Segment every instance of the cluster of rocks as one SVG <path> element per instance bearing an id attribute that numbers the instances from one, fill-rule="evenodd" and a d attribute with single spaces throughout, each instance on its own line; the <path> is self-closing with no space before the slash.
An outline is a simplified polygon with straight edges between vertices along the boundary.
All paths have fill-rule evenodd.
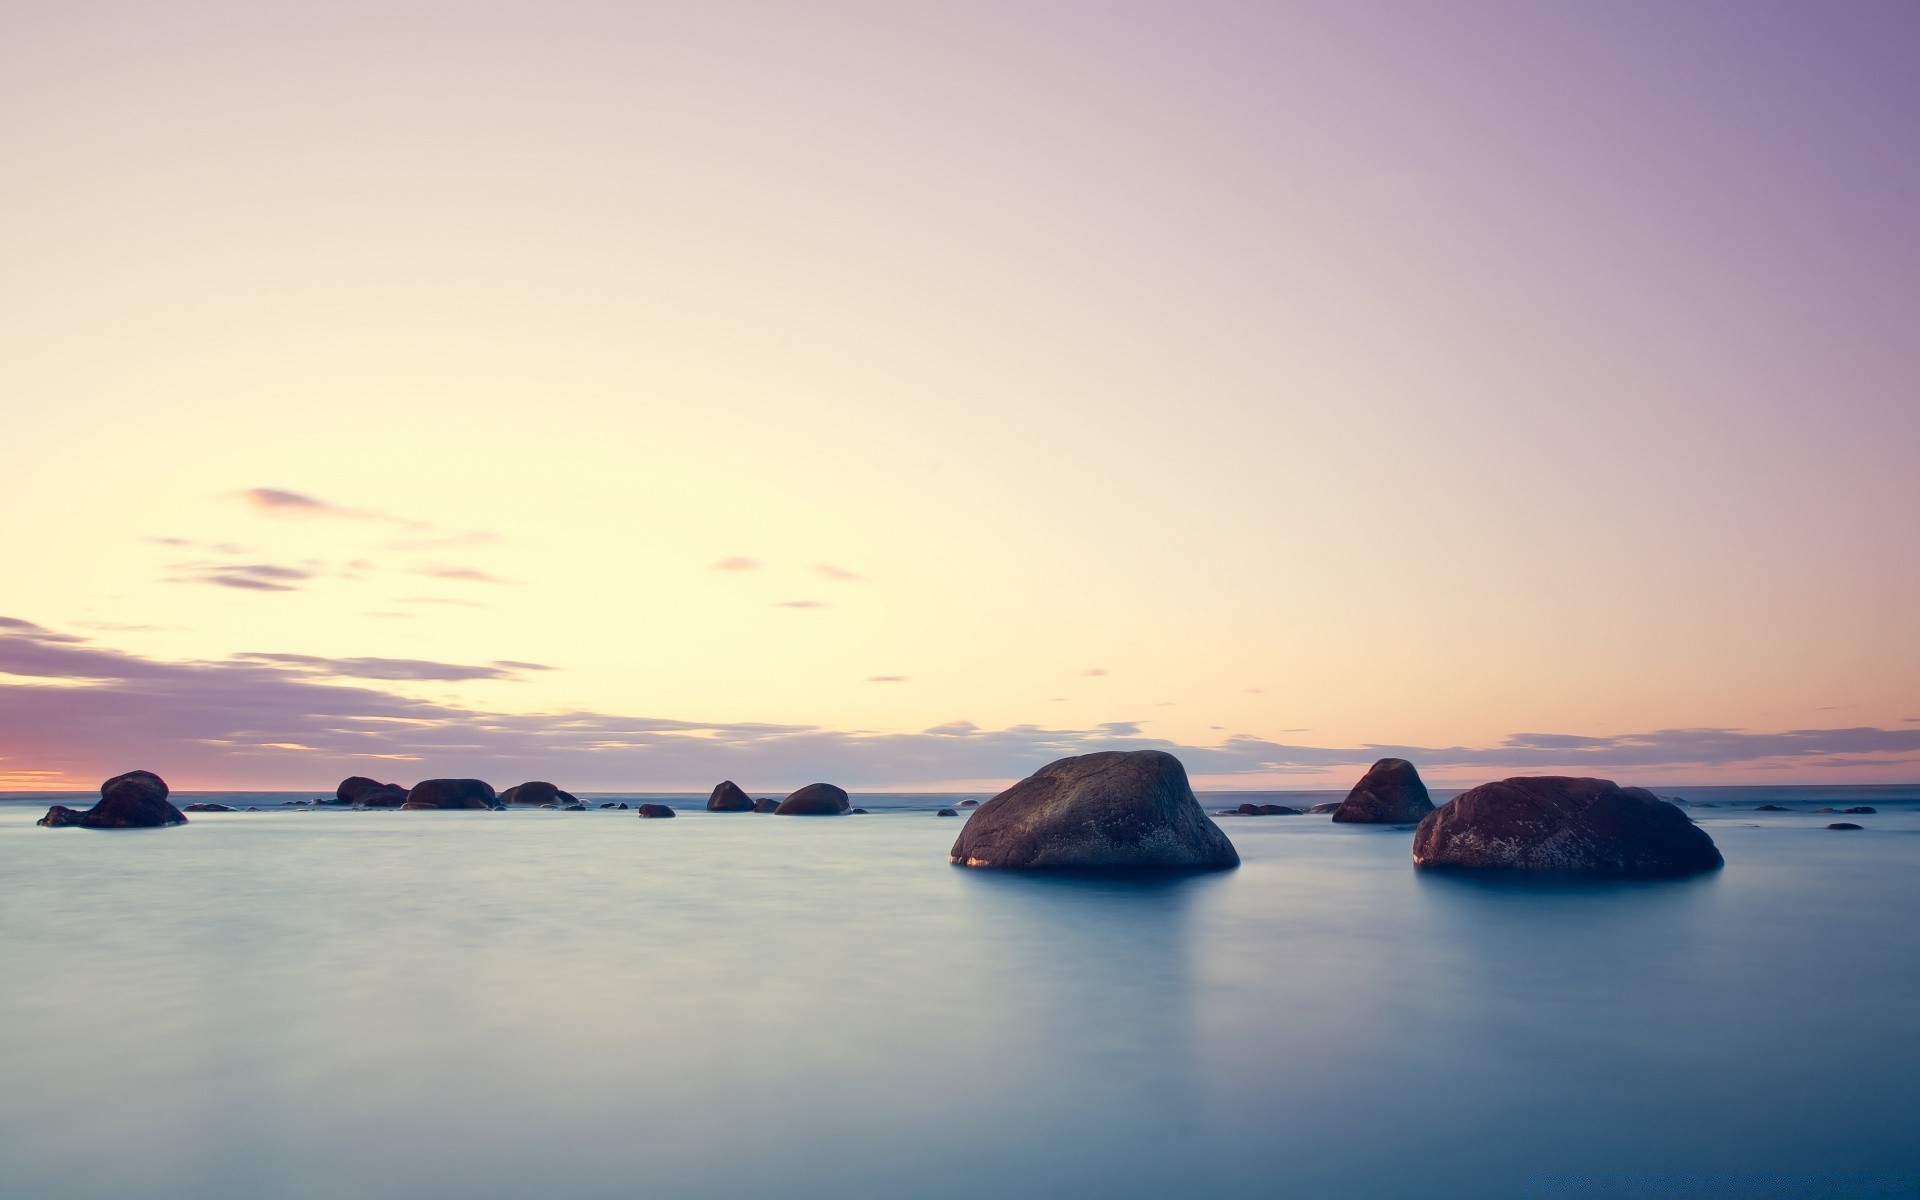
<path id="1" fill-rule="evenodd" d="M 108 779 L 101 787 L 99 800 L 89 809 L 83 811 L 56 804 L 36 824 L 49 827 L 74 826 L 97 829 L 159 827 L 187 823 L 187 817 L 167 799 L 171 789 L 157 774 L 142 770 L 136 770 Z"/>

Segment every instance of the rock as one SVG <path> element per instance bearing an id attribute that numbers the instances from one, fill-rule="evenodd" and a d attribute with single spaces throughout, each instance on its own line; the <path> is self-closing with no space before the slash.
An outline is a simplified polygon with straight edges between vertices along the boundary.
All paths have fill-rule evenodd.
<path id="1" fill-rule="evenodd" d="M 1709 836 L 1679 809 L 1640 788 L 1622 788 L 1608 780 L 1562 777 L 1521 777 L 1480 785 L 1422 818 L 1413 837 L 1413 862 L 1420 867 L 1554 872 L 1631 877 L 1674 876 L 1719 868 L 1725 862 Z"/>
<path id="2" fill-rule="evenodd" d="M 533 806 L 552 804 L 557 806 L 579 803 L 578 798 L 547 781 L 529 781 L 507 789 L 498 795 L 498 802 L 507 805 L 519 804 Z"/>
<path id="3" fill-rule="evenodd" d="M 621 810 L 625 810 L 629 809 L 629 804 L 622 802 L 617 805 L 617 809 Z"/>
<path id="4" fill-rule="evenodd" d="M 1782 806 L 1770 804 L 1764 804 L 1756 807 L 1753 811 L 1774 812 L 1785 812 L 1790 810 Z"/>
<path id="5" fill-rule="evenodd" d="M 1329 814 L 1338 810 L 1342 802 L 1334 801 L 1329 801 L 1313 805 L 1305 811 L 1309 814 Z"/>
<path id="6" fill-rule="evenodd" d="M 256 807 L 249 806 L 246 810 L 248 812 L 256 812 L 261 811 Z"/>
<path id="7" fill-rule="evenodd" d="M 625 806 L 618 805 L 614 802 L 602 802 L 596 806 L 603 810 L 610 810 Z"/>
<path id="8" fill-rule="evenodd" d="M 1854 822 L 1836 822 L 1830 823 L 1825 827 L 1829 830 L 1860 830 L 1864 827 Z"/>
<path id="9" fill-rule="evenodd" d="M 492 787 L 483 781 L 475 779 L 431 779 L 415 784 L 401 810 L 488 809 L 494 807 L 496 796 Z"/>
<path id="10" fill-rule="evenodd" d="M 548 803 L 538 806 L 543 809 L 556 810 L 560 807 L 556 804 L 552 803 Z"/>
<path id="11" fill-rule="evenodd" d="M 849 815 L 869 815 L 868 810 L 856 807 L 849 810 Z"/>
<path id="12" fill-rule="evenodd" d="M 638 806 L 637 815 L 642 818 L 674 818 L 677 812 L 668 805 L 656 803 L 643 803 Z"/>
<path id="13" fill-rule="evenodd" d="M 101 797 L 91 808 L 83 811 L 60 805 L 53 805 L 37 824 L 50 827 L 71 826 L 100 829 L 160 827 L 187 823 L 187 818 L 168 800 L 169 788 L 158 775 L 142 770 L 137 770 L 111 778 L 101 785 Z"/>
<path id="14" fill-rule="evenodd" d="M 1264 815 L 1300 815 L 1300 810 L 1277 804 L 1258 804 L 1247 802 L 1240 805 L 1236 810 L 1224 811 L 1221 815 L 1259 816 Z"/>
<path id="15" fill-rule="evenodd" d="M 959 807 L 964 808 L 969 808 L 978 807 L 980 802 L 974 799 L 968 799 L 960 802 Z"/>
<path id="16" fill-rule="evenodd" d="M 1838 814 L 1841 810 L 1831 807 L 1822 807 L 1813 811 L 1817 814 Z"/>
<path id="17" fill-rule="evenodd" d="M 1413 764 L 1402 759 L 1385 758 L 1375 762 L 1334 812 L 1332 820 L 1341 823 L 1369 823 L 1402 824 L 1420 821 L 1435 810 L 1427 790 Z"/>
<path id="18" fill-rule="evenodd" d="M 184 806 L 181 811 L 185 813 L 204 812 L 233 812 L 238 811 L 236 808 L 222 804 L 211 802 L 200 802 Z"/>
<path id="19" fill-rule="evenodd" d="M 1877 813 L 1877 809 L 1870 806 L 1856 806 L 1843 809 L 1844 814 L 1853 815 L 1871 815 Z"/>
<path id="20" fill-rule="evenodd" d="M 773 813 L 778 811 L 779 803 L 769 798 L 764 798 L 754 801 L 753 811 L 757 813 Z"/>
<path id="21" fill-rule="evenodd" d="M 1003 869 L 1102 868 L 1216 869 L 1238 866 L 1239 857 L 1230 841 L 1207 816 L 1194 797 L 1181 762 L 1163 751 L 1096 752 L 1053 762 L 981 805 L 972 815 L 950 851 L 950 861 L 970 867 Z"/>
<path id="22" fill-rule="evenodd" d="M 406 802 L 408 790 L 400 785 L 383 783 L 366 777 L 354 776 L 341 781 L 336 791 L 336 801 L 367 808 L 380 807 L 398 807 Z"/>
<path id="23" fill-rule="evenodd" d="M 937 811 L 936 816 L 943 817 L 957 817 L 959 814 L 957 809 L 951 808 L 943 808 Z"/>
<path id="24" fill-rule="evenodd" d="M 717 785 L 713 790 L 707 802 L 706 809 L 713 812 L 749 812 L 754 810 L 754 801 L 731 780 L 726 780 Z"/>
<path id="25" fill-rule="evenodd" d="M 588 806 L 582 803 L 575 802 L 561 806 L 563 811 L 589 811 Z"/>
<path id="26" fill-rule="evenodd" d="M 850 806 L 848 794 L 842 789 L 834 785 L 823 783 L 813 783 L 805 786 L 792 793 L 779 803 L 774 810 L 777 815 L 842 815 L 848 813 Z"/>
<path id="27" fill-rule="evenodd" d="M 1694 808 L 1715 808 L 1719 806 L 1712 802 L 1696 801 L 1688 801 L 1688 806 Z"/>

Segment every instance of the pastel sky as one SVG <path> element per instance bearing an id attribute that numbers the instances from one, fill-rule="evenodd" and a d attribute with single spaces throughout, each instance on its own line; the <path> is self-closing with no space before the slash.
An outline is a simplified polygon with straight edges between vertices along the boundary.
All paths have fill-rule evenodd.
<path id="1" fill-rule="evenodd" d="M 820 778 L 861 786 L 985 786 L 1089 747 L 1171 745 L 1212 786 L 1343 786 L 1386 747 L 1404 751 L 1442 784 L 1553 769 L 1653 783 L 1920 779 L 1920 70 L 1920 7 L 1910 3 L 1408 4 L 91 4 L 0 6 L 0 426 L 7 446 L 0 542 L 0 787 L 84 786 L 139 765 L 183 787 L 329 787 L 345 773 L 547 778 L 574 788 L 703 788 L 731 776 L 759 795 Z"/>

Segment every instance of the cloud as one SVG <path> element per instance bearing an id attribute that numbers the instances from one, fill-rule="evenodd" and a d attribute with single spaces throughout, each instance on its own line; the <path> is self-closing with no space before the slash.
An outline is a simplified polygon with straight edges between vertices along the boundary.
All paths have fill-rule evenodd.
<path id="1" fill-rule="evenodd" d="M 865 582 L 864 577 L 858 574 L 839 567 L 828 564 L 815 564 L 813 570 L 824 577 L 838 581 L 851 582 Z"/>
<path id="2" fill-rule="evenodd" d="M 417 568 L 414 573 L 438 579 L 495 584 L 510 584 L 514 581 L 495 576 L 476 568 L 461 566 L 437 565 Z"/>
<path id="3" fill-rule="evenodd" d="M 761 565 L 757 559 L 743 556 L 735 556 L 722 559 L 712 564 L 714 569 L 725 571 L 742 571 L 758 569 Z"/>
<path id="4" fill-rule="evenodd" d="M 791 601 L 777 602 L 774 606 L 795 609 L 823 609 L 830 606 L 824 602 L 813 600 L 795 600 Z"/>
<path id="5" fill-rule="evenodd" d="M 1110 673 L 1104 668 L 1091 668 L 1081 672 L 1084 677 L 1102 677 L 1106 676 Z"/>
<path id="6" fill-rule="evenodd" d="M 426 596 L 412 596 L 401 598 L 397 603 L 478 608 L 485 608 L 489 606 L 476 601 L 464 599 Z"/>
<path id="7" fill-rule="evenodd" d="M 868 677 L 868 682 L 887 683 L 896 683 L 907 682 L 909 677 L 902 675 L 875 675 Z"/>
<path id="8" fill-rule="evenodd" d="M 486 679 L 535 666 L 499 660 L 484 666 L 263 653 L 217 661 L 163 661 L 101 646 L 15 617 L 0 619 L 0 697 L 0 757 L 13 778 L 41 771 L 88 783 L 137 765 L 204 786 L 321 786 L 384 761 L 409 763 L 414 777 L 475 774 L 507 782 L 548 776 L 577 787 L 703 788 L 719 777 L 758 779 L 765 788 L 821 778 L 859 787 L 1017 778 L 1056 758 L 1107 749 L 1161 749 L 1179 756 L 1194 776 L 1256 779 L 1346 777 L 1380 757 L 1409 757 L 1424 770 L 1469 780 L 1552 771 L 1660 781 L 1680 771 L 1866 771 L 1910 775 L 1920 763 L 1920 728 L 1861 727 L 1763 732 L 1707 727 L 1607 736 L 1528 732 L 1485 747 L 1306 746 L 1235 734 L 1211 745 L 1190 745 L 1143 735 L 1137 722 L 1113 721 L 1088 730 L 1022 725 L 992 731 L 959 719 L 915 733 L 858 732 L 801 725 L 701 721 L 588 712 L 511 713 L 400 696 L 374 685 L 387 681 Z"/>
<path id="9" fill-rule="evenodd" d="M 310 569 L 269 563 L 224 563 L 190 562 L 172 564 L 171 569 L 180 573 L 166 580 L 175 583 L 199 583 L 245 590 L 283 592 L 297 590 L 297 585 L 316 579 L 316 572 Z"/>
<path id="10" fill-rule="evenodd" d="M 327 658 L 297 654 L 252 652 L 233 655 L 233 660 L 274 664 L 303 675 L 397 681 L 457 681 L 514 678 L 518 672 L 529 670 L 544 671 L 553 669 L 540 664 L 499 661 L 487 666 L 462 665 L 420 660 L 367 657 L 353 658 Z"/>
<path id="11" fill-rule="evenodd" d="M 398 539 L 385 543 L 383 548 L 390 551 L 407 552 L 496 544 L 503 540 L 498 533 L 476 531 L 432 536 Z"/>
<path id="12" fill-rule="evenodd" d="M 347 507 L 306 494 L 273 487 L 255 487 L 236 493 L 238 498 L 256 511 L 282 517 L 321 517 L 388 522 L 414 528 L 424 528 L 426 523 L 398 517 L 372 510 Z"/>

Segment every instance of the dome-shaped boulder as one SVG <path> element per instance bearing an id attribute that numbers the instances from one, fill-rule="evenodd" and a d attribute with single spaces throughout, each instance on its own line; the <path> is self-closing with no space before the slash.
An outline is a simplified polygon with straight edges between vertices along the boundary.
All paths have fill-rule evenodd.
<path id="1" fill-rule="evenodd" d="M 402 810 L 488 809 L 495 807 L 496 797 L 493 788 L 483 781 L 475 779 L 429 779 L 416 784 L 409 793 L 406 802 L 400 806 Z"/>
<path id="2" fill-rule="evenodd" d="M 975 809 L 950 851 L 950 862 L 974 868 L 1048 869 L 1158 868 L 1195 870 L 1237 867 L 1240 858 L 1228 838 L 1201 809 L 1179 760 L 1158 750 L 1095 753 L 1057 760 Z"/>
<path id="3" fill-rule="evenodd" d="M 1435 810 L 1431 798 L 1414 765 L 1403 759 L 1385 758 L 1377 761 L 1354 787 L 1333 813 L 1332 821 L 1343 823 L 1411 824 L 1419 821 Z"/>
<path id="4" fill-rule="evenodd" d="M 774 810 L 778 815 L 842 815 L 848 813 L 851 806 L 848 793 L 835 785 L 824 783 L 813 783 L 805 786 L 792 793 L 779 803 Z"/>
<path id="5" fill-rule="evenodd" d="M 355 776 L 343 780 L 336 789 L 336 801 L 364 808 L 389 807 L 399 807 L 407 801 L 408 789 L 396 784 L 381 783 L 371 778 Z"/>
<path id="6" fill-rule="evenodd" d="M 713 790 L 707 802 L 706 809 L 713 812 L 748 812 L 753 811 L 755 801 L 731 780 L 726 780 L 717 785 Z"/>
<path id="7" fill-rule="evenodd" d="M 641 803 L 637 809 L 637 815 L 642 818 L 658 819 L 663 818 L 672 818 L 676 816 L 675 810 L 668 805 L 657 803 Z"/>
<path id="8" fill-rule="evenodd" d="M 1709 836 L 1677 807 L 1640 788 L 1622 788 L 1608 780 L 1562 777 L 1521 777 L 1480 785 L 1424 817 L 1413 835 L 1413 862 L 1420 867 L 1500 870 L 1630 877 L 1676 876 L 1719 868 L 1725 862 Z"/>
<path id="9" fill-rule="evenodd" d="M 778 811 L 779 802 L 768 798 L 762 798 L 754 801 L 752 810 L 756 813 L 774 813 Z"/>
<path id="10" fill-rule="evenodd" d="M 101 785 L 101 799 L 88 810 L 78 810 L 55 804 L 37 824 L 50 827 L 70 825 L 96 829 L 161 827 L 187 823 L 187 818 L 168 800 L 169 788 L 158 775 L 142 770 L 136 770 L 112 778 Z"/>
<path id="11" fill-rule="evenodd" d="M 532 806 L 551 804 L 561 806 L 579 802 L 575 796 L 546 781 L 529 781 L 506 789 L 497 796 L 499 803 L 510 806 L 516 804 Z"/>

